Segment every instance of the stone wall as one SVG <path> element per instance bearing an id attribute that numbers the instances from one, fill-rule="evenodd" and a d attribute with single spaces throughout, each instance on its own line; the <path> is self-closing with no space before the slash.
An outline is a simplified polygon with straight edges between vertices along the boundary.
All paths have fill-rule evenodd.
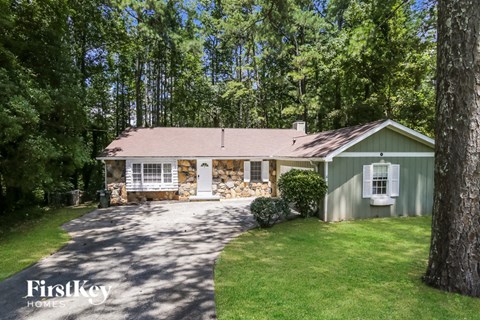
<path id="1" fill-rule="evenodd" d="M 128 202 L 132 202 L 137 203 L 148 201 L 173 200 L 178 200 L 179 198 L 177 191 L 130 191 L 127 198 Z"/>
<path id="2" fill-rule="evenodd" d="M 125 160 L 106 160 L 106 165 L 108 190 L 111 192 L 111 205 L 118 205 L 125 204 L 129 202 L 136 202 L 164 200 L 188 200 L 189 197 L 197 194 L 197 179 L 196 160 L 178 160 L 178 191 L 131 192 L 126 192 L 125 173 Z M 212 189 L 214 195 L 218 195 L 223 199 L 240 198 L 244 197 L 275 196 L 276 192 L 276 161 L 269 161 L 270 167 L 270 182 L 244 182 L 244 160 L 213 160 L 212 164 L 213 184 Z"/>
<path id="3" fill-rule="evenodd" d="M 224 199 L 240 198 L 245 197 L 255 197 L 264 196 L 266 197 L 275 196 L 276 184 L 275 186 L 276 176 L 276 161 L 269 161 L 270 165 L 270 182 L 244 182 L 244 160 L 213 160 L 213 195 L 217 195 Z"/>
<path id="4" fill-rule="evenodd" d="M 126 182 L 125 178 L 126 172 L 126 164 L 125 160 L 105 160 L 107 180 L 107 184 L 116 183 L 124 183 Z"/>
<path id="5" fill-rule="evenodd" d="M 118 183 L 108 183 L 107 188 L 110 192 L 110 204 L 113 205 L 120 205 L 127 204 L 128 200 L 126 186 L 126 184 L 122 182 Z"/>
<path id="6" fill-rule="evenodd" d="M 110 200 L 111 205 L 120 205 L 128 203 L 125 179 L 125 160 L 106 160 L 105 163 L 106 168 L 106 172 L 107 188 L 111 193 Z"/>
<path id="7" fill-rule="evenodd" d="M 178 192 L 179 200 L 187 200 L 191 196 L 196 195 L 197 187 L 196 161 L 197 160 L 178 160 L 178 178 L 179 188 Z"/>

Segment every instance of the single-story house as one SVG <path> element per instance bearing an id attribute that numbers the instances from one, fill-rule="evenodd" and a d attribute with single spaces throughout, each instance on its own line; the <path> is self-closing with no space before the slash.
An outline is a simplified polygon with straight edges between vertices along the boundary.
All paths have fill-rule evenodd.
<path id="1" fill-rule="evenodd" d="M 277 184 L 280 175 L 294 168 L 318 171 L 327 182 L 328 191 L 320 208 L 320 217 L 325 221 L 336 221 L 372 217 L 431 214 L 433 202 L 434 140 L 391 120 L 382 120 L 361 125 L 313 134 L 305 134 L 305 122 L 295 122 L 292 129 L 182 128 L 132 128 L 125 131 L 107 147 L 98 159 L 105 162 L 105 184 L 112 192 L 111 201 L 118 204 L 147 200 L 183 200 L 226 199 L 243 197 L 274 196 L 278 195 Z"/>

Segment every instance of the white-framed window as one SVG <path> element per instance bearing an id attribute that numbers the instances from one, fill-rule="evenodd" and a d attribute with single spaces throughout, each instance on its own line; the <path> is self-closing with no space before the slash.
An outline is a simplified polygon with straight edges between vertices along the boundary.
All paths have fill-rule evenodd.
<path id="1" fill-rule="evenodd" d="M 399 178 L 400 176 L 400 165 L 388 163 L 375 163 L 363 166 L 363 198 L 391 198 L 399 196 L 400 184 Z"/>
<path id="2" fill-rule="evenodd" d="M 142 183 L 142 164 L 140 163 L 135 163 L 133 164 L 132 165 L 132 177 L 133 183 Z"/>
<path id="3" fill-rule="evenodd" d="M 163 166 L 163 182 L 166 183 L 172 183 L 172 179 L 173 175 L 172 170 L 172 164 L 170 163 L 164 163 Z"/>
<path id="4" fill-rule="evenodd" d="M 244 182 L 269 182 L 269 161 L 263 161 L 255 160 L 253 161 L 244 161 Z"/>
<path id="5" fill-rule="evenodd" d="M 389 165 L 387 164 L 373 164 L 372 167 L 372 195 L 388 195 L 388 179 L 389 181 L 388 173 Z"/>
<path id="6" fill-rule="evenodd" d="M 147 159 L 149 160 L 127 160 L 126 164 L 127 172 L 126 178 L 127 182 L 127 190 L 132 191 L 146 191 L 169 190 L 174 190 L 178 189 L 177 183 L 178 179 L 178 176 L 176 160 L 160 161 L 156 161 Z"/>
<path id="7" fill-rule="evenodd" d="M 163 164 L 161 163 L 146 163 L 144 164 L 143 165 L 143 182 L 146 183 L 161 183 L 163 182 L 162 169 Z"/>

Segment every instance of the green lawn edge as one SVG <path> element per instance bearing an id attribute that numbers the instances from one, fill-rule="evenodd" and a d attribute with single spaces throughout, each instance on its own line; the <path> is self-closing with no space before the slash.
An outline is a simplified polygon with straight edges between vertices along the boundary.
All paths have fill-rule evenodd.
<path id="1" fill-rule="evenodd" d="M 422 284 L 421 278 L 426 269 L 431 231 L 431 217 L 404 217 L 398 218 L 372 219 L 337 223 L 324 223 L 316 219 L 299 219 L 279 224 L 269 229 L 253 229 L 244 233 L 227 244 L 215 265 L 215 297 L 218 320 L 237 319 L 418 319 L 480 319 L 480 299 L 440 291 Z"/>
<path id="2" fill-rule="evenodd" d="M 22 222 L 4 230 L 0 237 L 0 281 L 1 281 L 27 268 L 42 259 L 54 253 L 66 245 L 71 238 L 69 234 L 61 227 L 65 223 L 82 216 L 96 208 L 92 206 L 86 206 L 84 207 L 71 207 L 48 210 L 37 219 Z"/>

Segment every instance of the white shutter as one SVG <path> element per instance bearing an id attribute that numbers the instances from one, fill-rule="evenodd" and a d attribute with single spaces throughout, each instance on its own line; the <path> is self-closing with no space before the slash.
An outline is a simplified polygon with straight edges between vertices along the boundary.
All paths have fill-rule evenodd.
<path id="1" fill-rule="evenodd" d="M 262 161 L 261 172 L 261 177 L 263 182 L 269 182 L 269 161 Z"/>
<path id="2" fill-rule="evenodd" d="M 244 161 L 244 182 L 250 182 L 250 161 Z"/>
<path id="3" fill-rule="evenodd" d="M 132 161 L 130 160 L 126 160 L 126 187 L 127 189 L 131 188 L 133 184 L 132 167 Z"/>
<path id="4" fill-rule="evenodd" d="M 399 187 L 400 169 L 400 165 L 396 164 L 393 164 L 389 166 L 389 193 L 391 197 L 398 197 L 399 195 Z"/>
<path id="5" fill-rule="evenodd" d="M 372 194 L 372 165 L 364 165 L 363 168 L 363 198 L 371 198 Z"/>

